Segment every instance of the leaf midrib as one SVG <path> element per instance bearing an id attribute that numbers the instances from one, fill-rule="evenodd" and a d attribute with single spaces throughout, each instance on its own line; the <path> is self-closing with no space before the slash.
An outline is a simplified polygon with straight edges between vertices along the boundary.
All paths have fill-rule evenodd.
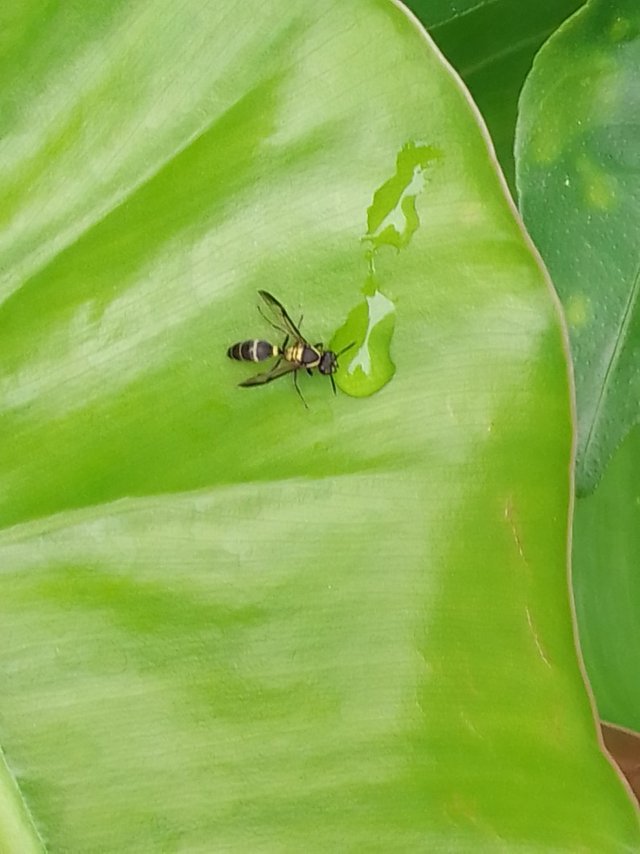
<path id="1" fill-rule="evenodd" d="M 629 329 L 640 290 L 640 259 L 637 264 L 631 288 L 626 302 L 619 329 L 604 375 L 593 412 L 584 446 L 583 461 L 589 459 L 596 432 L 602 416 L 603 407 L 611 380 L 619 361 L 628 337 Z"/>

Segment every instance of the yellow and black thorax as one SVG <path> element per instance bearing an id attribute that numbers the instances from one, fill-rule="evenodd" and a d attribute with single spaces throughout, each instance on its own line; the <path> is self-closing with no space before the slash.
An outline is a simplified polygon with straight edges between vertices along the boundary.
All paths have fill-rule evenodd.
<path id="1" fill-rule="evenodd" d="M 283 349 L 283 356 L 286 361 L 304 368 L 310 369 L 318 366 L 322 355 L 322 350 L 303 341 L 299 341 L 292 345 Z"/>

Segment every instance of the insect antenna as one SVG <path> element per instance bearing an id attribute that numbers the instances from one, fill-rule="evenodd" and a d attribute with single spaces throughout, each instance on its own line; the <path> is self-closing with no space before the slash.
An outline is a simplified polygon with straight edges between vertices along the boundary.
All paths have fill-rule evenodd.
<path id="1" fill-rule="evenodd" d="M 352 342 L 346 346 L 336 353 L 336 358 L 337 358 L 346 352 L 350 349 L 355 346 L 356 342 Z"/>

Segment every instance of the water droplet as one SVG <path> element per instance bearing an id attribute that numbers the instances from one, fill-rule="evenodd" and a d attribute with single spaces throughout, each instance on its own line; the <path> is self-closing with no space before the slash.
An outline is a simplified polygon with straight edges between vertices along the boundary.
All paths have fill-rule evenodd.
<path id="1" fill-rule="evenodd" d="M 337 352 L 354 341 L 355 345 L 341 360 L 340 370 L 336 376 L 336 381 L 341 390 L 352 396 L 361 397 L 370 395 L 378 391 L 393 377 L 395 370 L 390 354 L 390 346 L 395 324 L 395 307 L 392 301 L 376 289 L 373 294 L 367 294 L 364 300 L 351 311 L 345 323 L 336 333 L 331 343 L 331 349 Z"/>
<path id="2" fill-rule="evenodd" d="M 427 167 L 441 156 L 439 150 L 432 146 L 416 142 L 409 142 L 403 146 L 397 157 L 395 174 L 375 191 L 371 204 L 367 212 L 367 233 L 364 239 L 370 242 L 374 250 L 383 245 L 391 245 L 398 249 L 405 247 L 419 226 L 419 219 L 416 207 L 416 198 L 423 189 L 425 184 L 424 174 Z"/>
<path id="3" fill-rule="evenodd" d="M 386 244 L 399 250 L 407 246 L 420 224 L 415 198 L 424 190 L 426 169 L 443 155 L 436 147 L 417 141 L 410 141 L 405 144 L 397 155 L 395 174 L 376 190 L 367 212 L 367 232 L 362 239 L 368 245 L 365 257 L 368 265 L 368 273 L 362 289 L 364 299 L 355 306 L 331 341 L 331 349 L 338 354 L 343 350 L 347 351 L 339 360 L 340 367 L 336 375 L 336 383 L 347 394 L 357 397 L 369 396 L 381 389 L 395 374 L 395 366 L 389 353 L 395 325 L 395 306 L 379 287 L 375 267 L 376 253 Z"/>

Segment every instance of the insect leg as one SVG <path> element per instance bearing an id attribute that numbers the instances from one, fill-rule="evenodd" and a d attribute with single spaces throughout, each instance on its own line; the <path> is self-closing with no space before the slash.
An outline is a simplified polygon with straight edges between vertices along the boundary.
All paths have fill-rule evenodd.
<path id="1" fill-rule="evenodd" d="M 336 385 L 332 374 L 329 374 L 330 378 L 334 394 L 334 395 L 337 394 Z"/>
<path id="2" fill-rule="evenodd" d="M 297 392 L 305 407 L 306 408 L 308 409 L 308 406 L 299 388 L 297 377 L 297 371 L 293 371 L 293 381 Z"/>
<path id="3" fill-rule="evenodd" d="M 286 345 L 287 338 L 285 338 L 285 342 L 283 345 L 281 352 L 280 352 L 276 361 L 271 369 L 271 371 L 273 371 L 279 366 L 282 361 L 284 357 L 284 348 Z"/>

